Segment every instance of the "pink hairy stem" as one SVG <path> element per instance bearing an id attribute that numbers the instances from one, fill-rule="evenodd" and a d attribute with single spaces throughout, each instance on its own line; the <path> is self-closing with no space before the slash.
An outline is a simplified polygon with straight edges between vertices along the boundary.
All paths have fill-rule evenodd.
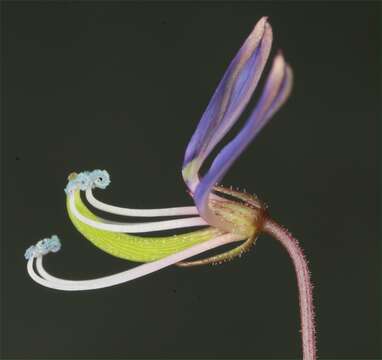
<path id="1" fill-rule="evenodd" d="M 303 356 L 303 360 L 316 360 L 316 343 L 315 334 L 314 311 L 311 280 L 307 262 L 297 240 L 283 227 L 270 218 L 267 218 L 264 223 L 262 228 L 263 232 L 268 234 L 280 242 L 287 251 L 293 262 L 297 278 L 299 297 L 301 325 Z"/>

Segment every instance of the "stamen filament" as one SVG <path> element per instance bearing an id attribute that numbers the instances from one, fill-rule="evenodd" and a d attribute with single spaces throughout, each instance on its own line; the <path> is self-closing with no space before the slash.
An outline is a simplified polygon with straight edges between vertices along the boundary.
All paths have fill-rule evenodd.
<path id="1" fill-rule="evenodd" d="M 170 208 L 148 209 L 136 209 L 120 207 L 115 206 L 104 203 L 95 198 L 91 188 L 86 190 L 86 198 L 91 205 L 96 208 L 102 211 L 118 215 L 137 217 L 154 217 L 175 216 L 198 215 L 198 209 L 194 206 L 176 207 Z"/>
<path id="2" fill-rule="evenodd" d="M 39 256 L 36 260 L 37 271 L 41 274 L 36 273 L 33 267 L 34 258 L 29 258 L 27 265 L 28 273 L 33 280 L 43 286 L 54 289 L 66 291 L 81 291 L 98 289 L 118 285 L 136 279 L 164 268 L 196 255 L 228 243 L 241 240 L 243 238 L 239 235 L 233 234 L 224 234 L 171 255 L 156 261 L 150 262 L 116 274 L 91 280 L 74 281 L 57 278 L 47 273 L 43 267 L 42 262 L 42 256 Z"/>
<path id="3" fill-rule="evenodd" d="M 101 218 L 97 218 L 98 221 L 92 220 L 81 214 L 76 207 L 74 195 L 70 193 L 69 198 L 70 209 L 74 216 L 80 221 L 95 228 L 112 232 L 131 233 L 138 233 L 159 231 L 182 228 L 202 226 L 208 225 L 207 222 L 200 217 L 185 218 L 153 222 L 135 223 L 113 223 Z"/>

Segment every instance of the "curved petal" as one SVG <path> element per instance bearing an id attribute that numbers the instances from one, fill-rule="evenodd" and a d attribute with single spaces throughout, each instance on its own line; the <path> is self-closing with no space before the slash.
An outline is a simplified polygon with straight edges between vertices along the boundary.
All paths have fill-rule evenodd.
<path id="1" fill-rule="evenodd" d="M 187 147 L 183 167 L 183 177 L 190 190 L 194 191 L 198 182 L 198 173 L 203 162 L 217 144 L 231 128 L 244 110 L 252 95 L 257 85 L 269 55 L 272 42 L 272 29 L 265 16 L 258 21 L 258 22 L 227 69 L 201 119 Z"/>
<path id="2" fill-rule="evenodd" d="M 279 109 L 289 96 L 292 86 L 292 70 L 285 62 L 281 52 L 275 58 L 262 95 L 257 105 L 243 128 L 235 138 L 223 148 L 221 152 L 217 155 L 206 175 L 198 185 L 194 194 L 194 199 L 200 215 L 203 218 L 211 225 L 221 227 L 221 223 L 210 210 L 208 204 L 208 198 L 214 186 L 225 174 L 229 169 L 233 163 L 265 125 L 274 113 Z"/>

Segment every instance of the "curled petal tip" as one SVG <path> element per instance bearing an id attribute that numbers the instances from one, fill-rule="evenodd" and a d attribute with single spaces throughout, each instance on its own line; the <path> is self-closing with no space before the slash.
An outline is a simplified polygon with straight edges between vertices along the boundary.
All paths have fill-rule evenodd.
<path id="1" fill-rule="evenodd" d="M 280 51 L 275 57 L 272 66 L 272 68 L 267 80 L 262 98 L 259 103 L 259 108 L 266 112 L 263 123 L 265 123 L 285 102 L 289 96 L 292 89 L 293 81 L 293 73 L 291 67 L 286 62 L 282 53 Z"/>
<path id="2" fill-rule="evenodd" d="M 249 36 L 247 38 L 239 52 L 239 59 L 241 58 L 245 61 L 250 60 L 249 55 L 254 55 L 266 58 L 268 58 L 269 53 L 271 44 L 273 39 L 273 35 L 272 28 L 268 21 L 267 22 L 267 17 L 263 17 L 257 22 Z M 259 71 L 260 75 L 262 71 L 265 64 L 261 66 L 257 64 L 261 70 Z"/>
<path id="3" fill-rule="evenodd" d="M 264 32 L 264 29 L 267 23 L 269 26 L 268 18 L 270 17 L 266 16 L 264 16 L 260 18 L 253 27 L 252 33 L 249 36 L 249 38 L 253 36 L 256 32 L 257 33 L 260 35 Z"/>
<path id="4" fill-rule="evenodd" d="M 281 81 L 285 73 L 285 71 L 286 63 L 283 55 L 282 52 L 278 52 L 275 57 L 274 59 L 272 68 L 269 79 L 270 79 L 277 83 Z M 277 85 L 275 87 L 273 83 L 273 88 L 277 89 Z"/>
<path id="5" fill-rule="evenodd" d="M 252 32 L 249 37 L 250 38 L 256 35 L 257 35 L 257 38 L 262 36 L 264 33 L 265 28 L 268 24 L 269 27 L 270 25 L 268 21 L 268 17 L 267 16 L 263 16 L 255 25 Z"/>
<path id="6" fill-rule="evenodd" d="M 24 255 L 25 259 L 28 260 L 32 258 L 45 255 L 51 252 L 58 252 L 61 248 L 61 244 L 60 240 L 57 235 L 53 235 L 49 238 L 46 238 L 41 240 L 34 245 L 30 246 L 26 251 Z"/>

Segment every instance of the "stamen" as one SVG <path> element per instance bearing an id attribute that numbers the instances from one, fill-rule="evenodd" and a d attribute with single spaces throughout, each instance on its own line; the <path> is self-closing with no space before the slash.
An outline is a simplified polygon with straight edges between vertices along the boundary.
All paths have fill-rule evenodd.
<path id="1" fill-rule="evenodd" d="M 96 221 L 88 218 L 81 214 L 76 208 L 74 195 L 72 192 L 69 196 L 69 204 L 70 210 L 78 220 L 86 224 L 95 228 L 112 232 L 131 233 L 137 233 L 159 231 L 182 228 L 202 226 L 206 226 L 208 225 L 206 221 L 200 217 L 186 218 L 162 221 L 138 223 L 114 223 L 98 217 Z"/>
<path id="2" fill-rule="evenodd" d="M 224 234 L 171 255 L 162 259 L 141 265 L 123 272 L 112 275 L 90 280 L 73 281 L 57 278 L 47 273 L 43 267 L 42 262 L 42 256 L 37 257 L 36 264 L 38 275 L 34 270 L 33 265 L 35 257 L 30 257 L 27 264 L 28 273 L 33 280 L 43 286 L 54 289 L 66 291 L 80 291 L 91 290 L 109 287 L 133 280 L 154 272 L 179 262 L 188 258 L 228 243 L 241 240 L 240 235 L 230 234 Z"/>
<path id="3" fill-rule="evenodd" d="M 68 214 L 73 224 L 82 235 L 100 249 L 111 255 L 124 259 L 137 262 L 148 262 L 160 259 L 182 250 L 203 241 L 209 240 L 217 236 L 222 234 L 219 230 L 209 227 L 197 231 L 187 232 L 182 234 L 167 236 L 147 236 L 143 237 L 128 233 L 114 232 L 97 229 L 80 221 L 73 213 L 70 209 L 69 197 L 67 201 Z M 79 192 L 74 193 L 76 209 L 85 217 L 94 221 L 99 221 L 99 218 L 88 209 L 82 201 Z"/>
<path id="4" fill-rule="evenodd" d="M 118 215 L 137 217 L 154 217 L 175 216 L 198 215 L 198 209 L 194 206 L 176 207 L 170 208 L 148 209 L 138 209 L 119 207 L 107 204 L 100 201 L 94 197 L 91 187 L 86 190 L 86 198 L 91 205 L 96 208 L 102 211 Z"/>

